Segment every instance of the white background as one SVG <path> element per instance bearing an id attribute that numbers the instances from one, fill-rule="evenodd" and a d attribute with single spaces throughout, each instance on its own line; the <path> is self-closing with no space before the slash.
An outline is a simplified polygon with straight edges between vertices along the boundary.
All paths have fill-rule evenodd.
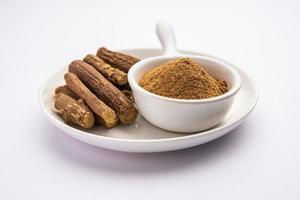
<path id="1" fill-rule="evenodd" d="M 110 199 L 206 199 L 238 199 L 286 199 L 293 200 L 300 199 L 300 91 L 300 1 L 187 1 L 119 1 L 76 1 L 70 2 L 36 1 L 18 2 L 0 0 L 0 92 L 1 97 L 0 132 L 0 199 Z M 155 22 L 161 17 L 168 18 L 174 27 L 177 36 L 179 48 L 199 51 L 223 58 L 241 67 L 251 75 L 259 87 L 260 97 L 257 107 L 245 123 L 225 137 L 198 147 L 180 151 L 155 154 L 129 154 L 100 149 L 80 142 L 65 135 L 46 120 L 38 104 L 38 90 L 42 82 L 51 73 L 73 60 L 95 51 L 102 45 L 114 49 L 140 47 L 160 47 L 154 32 Z"/>

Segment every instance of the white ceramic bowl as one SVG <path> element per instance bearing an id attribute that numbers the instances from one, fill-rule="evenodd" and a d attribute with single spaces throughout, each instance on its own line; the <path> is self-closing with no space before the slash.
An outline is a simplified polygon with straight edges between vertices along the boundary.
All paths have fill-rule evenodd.
<path id="1" fill-rule="evenodd" d="M 229 110 L 233 102 L 234 98 L 241 86 L 241 79 L 238 72 L 230 65 L 220 60 L 204 56 L 193 56 L 191 55 L 187 56 L 200 64 L 209 74 L 218 79 L 226 81 L 229 87 L 229 91 L 222 95 L 213 98 L 194 100 L 186 100 L 163 97 L 147 91 L 139 86 L 138 82 L 143 74 L 163 63 L 184 56 L 167 56 L 155 57 L 141 61 L 134 65 L 129 71 L 128 76 L 128 80 L 132 90 L 135 101 L 143 117 L 155 126 L 171 131 L 180 132 L 194 132 L 208 129 L 220 123 Z"/>

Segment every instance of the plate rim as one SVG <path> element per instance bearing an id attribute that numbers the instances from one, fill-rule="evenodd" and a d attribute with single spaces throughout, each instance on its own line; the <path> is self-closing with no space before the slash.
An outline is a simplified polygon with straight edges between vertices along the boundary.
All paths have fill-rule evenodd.
<path id="1" fill-rule="evenodd" d="M 61 129 L 63 128 L 63 131 L 70 135 L 68 129 L 73 132 L 80 134 L 79 137 L 83 134 L 93 139 L 111 141 L 117 142 L 136 143 L 152 143 L 183 140 L 188 140 L 194 138 L 196 138 L 226 129 L 231 127 L 235 127 L 235 125 L 244 121 L 254 109 L 257 103 L 259 96 L 258 88 L 253 80 L 244 70 L 229 62 L 220 58 L 207 54 L 190 50 L 186 50 L 180 49 L 179 51 L 193 54 L 206 56 L 218 59 L 230 65 L 236 69 L 239 73 L 241 72 L 246 75 L 253 88 L 255 93 L 254 100 L 248 110 L 244 115 L 233 122 L 219 127 L 200 132 L 195 132 L 191 134 L 184 134 L 181 136 L 169 138 L 151 139 L 137 139 L 117 138 L 109 137 L 101 135 L 92 134 L 76 128 L 62 122 L 55 118 L 47 109 L 44 103 L 43 98 L 43 92 L 47 85 L 46 85 L 53 76 L 58 73 L 63 69 L 62 67 L 50 74 L 47 79 L 44 80 L 40 87 L 39 92 L 39 102 L 41 107 L 48 119 L 50 119 L 51 123 L 58 128 Z M 134 51 L 159 51 L 162 49 L 156 48 L 129 48 L 125 49 L 121 49 L 117 51 L 123 52 Z"/>

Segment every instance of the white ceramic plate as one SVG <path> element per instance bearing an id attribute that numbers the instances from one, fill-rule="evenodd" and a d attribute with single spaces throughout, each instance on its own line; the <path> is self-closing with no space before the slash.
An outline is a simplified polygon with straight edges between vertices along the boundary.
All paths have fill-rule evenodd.
<path id="1" fill-rule="evenodd" d="M 242 86 L 234 101 L 231 109 L 222 122 L 213 128 L 205 131 L 190 134 L 171 132 L 153 126 L 140 116 L 134 124 L 129 126 L 121 125 L 111 129 L 106 129 L 102 127 L 98 126 L 95 128 L 87 130 L 65 124 L 61 118 L 54 112 L 54 107 L 53 96 L 55 88 L 60 85 L 64 84 L 63 76 L 67 70 L 67 66 L 66 66 L 46 80 L 40 91 L 40 102 L 43 110 L 50 121 L 57 127 L 62 130 L 67 134 L 83 142 L 107 149 L 129 152 L 159 152 L 177 150 L 191 147 L 211 141 L 224 135 L 232 130 L 242 123 L 256 105 L 258 94 L 257 90 L 250 77 L 240 69 L 236 67 L 242 79 Z M 156 49 L 130 49 L 121 51 L 141 58 L 161 55 L 163 51 Z M 181 53 L 209 56 L 205 54 L 187 51 L 181 51 Z"/>

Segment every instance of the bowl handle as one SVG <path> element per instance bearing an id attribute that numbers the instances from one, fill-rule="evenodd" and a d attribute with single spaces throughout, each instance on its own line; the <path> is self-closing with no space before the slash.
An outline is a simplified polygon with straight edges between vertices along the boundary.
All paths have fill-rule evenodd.
<path id="1" fill-rule="evenodd" d="M 164 50 L 164 55 L 178 55 L 179 53 L 176 46 L 176 38 L 173 30 L 171 26 L 168 21 L 164 20 L 159 20 L 156 25 L 156 33 Z"/>

